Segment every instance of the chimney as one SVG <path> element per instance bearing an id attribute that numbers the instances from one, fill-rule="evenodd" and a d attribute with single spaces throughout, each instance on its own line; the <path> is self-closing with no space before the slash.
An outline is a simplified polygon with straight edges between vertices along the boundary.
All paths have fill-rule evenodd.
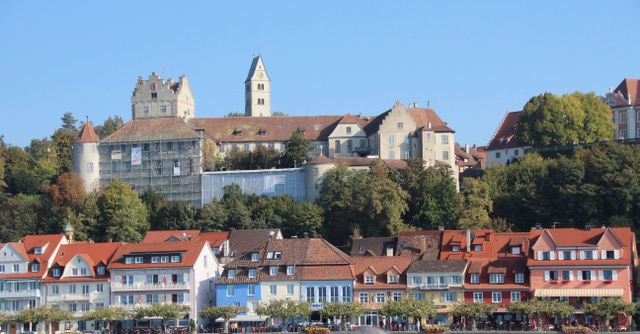
<path id="1" fill-rule="evenodd" d="M 540 230 L 541 228 L 541 224 L 540 223 L 536 223 L 535 226 L 535 230 Z"/>
<path id="2" fill-rule="evenodd" d="M 471 242 L 471 234 L 470 230 L 467 230 L 466 233 L 466 252 L 468 253 L 470 252 Z"/>
<path id="3" fill-rule="evenodd" d="M 421 235 L 420 238 L 420 245 L 421 253 L 426 251 L 426 239 L 424 235 Z"/>
<path id="4" fill-rule="evenodd" d="M 273 239 L 275 235 L 275 232 L 273 231 L 269 231 L 269 239 Z"/>
<path id="5" fill-rule="evenodd" d="M 585 226 L 585 230 L 587 231 L 591 231 L 591 224 L 586 224 Z"/>
<path id="6" fill-rule="evenodd" d="M 304 232 L 303 235 L 303 236 L 306 240 L 309 236 L 308 232 Z"/>
<path id="7" fill-rule="evenodd" d="M 443 231 L 444 229 L 445 228 L 441 225 L 439 225 L 438 228 L 439 231 Z"/>
<path id="8" fill-rule="evenodd" d="M 467 144 L 465 144 L 465 151 L 468 155 L 469 151 L 469 145 Z"/>
<path id="9" fill-rule="evenodd" d="M 418 102 L 414 102 L 414 108 L 418 108 Z"/>
<path id="10" fill-rule="evenodd" d="M 487 242 L 491 241 L 491 237 L 492 233 L 490 232 L 486 232 L 485 234 L 485 238 Z"/>

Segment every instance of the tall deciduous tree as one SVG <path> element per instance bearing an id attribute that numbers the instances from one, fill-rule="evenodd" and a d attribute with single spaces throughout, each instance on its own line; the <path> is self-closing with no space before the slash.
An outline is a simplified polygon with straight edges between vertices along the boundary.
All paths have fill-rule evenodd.
<path id="1" fill-rule="evenodd" d="M 169 201 L 167 204 L 160 208 L 157 219 L 158 225 L 151 225 L 151 230 L 177 230 L 190 229 L 194 226 L 195 220 L 195 211 L 191 205 L 185 202 L 179 201 Z"/>
<path id="2" fill-rule="evenodd" d="M 304 132 L 300 130 L 295 130 L 289 140 L 285 142 L 285 146 L 286 150 L 282 153 L 281 164 L 282 168 L 291 168 L 302 165 L 309 160 L 308 154 L 311 148 L 311 142 L 304 137 Z"/>
<path id="3" fill-rule="evenodd" d="M 84 182 L 78 174 L 74 172 L 67 172 L 59 175 L 55 183 L 50 185 L 44 186 L 44 191 L 55 205 L 61 208 L 67 208 L 71 209 L 76 208 L 82 203 L 86 194 L 84 187 Z"/>
<path id="4" fill-rule="evenodd" d="M 75 138 L 73 134 L 63 129 L 59 129 L 54 132 L 51 138 L 52 142 L 52 148 L 55 153 L 57 166 L 59 173 L 72 171 L 72 144 Z"/>
<path id="5" fill-rule="evenodd" d="M 489 193 L 489 186 L 483 179 L 469 178 L 465 178 L 461 186 L 462 203 L 460 220 L 457 225 L 457 229 L 489 229 L 493 227 L 490 215 L 493 211 L 493 202 Z"/>
<path id="6" fill-rule="evenodd" d="M 202 318 L 206 318 L 214 321 L 219 318 L 224 318 L 224 327 L 227 331 L 229 327 L 229 319 L 236 317 L 239 313 L 247 312 L 247 308 L 243 306 L 234 306 L 229 305 L 225 306 L 209 306 L 199 312 Z"/>
<path id="7" fill-rule="evenodd" d="M 132 190 L 130 186 L 115 179 L 110 185 L 105 188 L 98 198 L 98 204 L 101 214 L 99 220 L 102 232 L 101 235 L 104 241 L 108 239 L 115 241 L 134 242 L 141 241 L 145 234 L 149 228 L 149 224 L 147 220 L 147 210 L 137 194 Z"/>

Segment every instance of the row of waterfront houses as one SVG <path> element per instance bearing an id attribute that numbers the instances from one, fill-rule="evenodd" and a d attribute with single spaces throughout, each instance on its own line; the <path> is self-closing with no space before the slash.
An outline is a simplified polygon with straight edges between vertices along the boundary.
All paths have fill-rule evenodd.
<path id="1" fill-rule="evenodd" d="M 530 232 L 497 233 L 491 230 L 457 231 L 453 230 L 401 232 L 397 237 L 356 239 L 349 255 L 322 239 L 303 237 L 283 238 L 279 230 L 259 230 L 222 232 L 178 231 L 150 231 L 142 243 L 106 243 L 74 242 L 71 229 L 66 230 L 67 235 L 29 235 L 19 242 L 0 244 L 0 311 L 14 314 L 21 309 L 45 304 L 56 305 L 74 312 L 77 317 L 98 307 L 113 305 L 131 308 L 157 303 L 181 303 L 191 306 L 191 313 L 177 324 L 184 326 L 193 318 L 200 326 L 208 323 L 209 319 L 199 319 L 199 311 L 209 305 L 233 305 L 247 307 L 248 311 L 231 320 L 242 325 L 264 323 L 266 318 L 255 313 L 258 304 L 286 298 L 310 302 L 312 311 L 320 311 L 326 302 L 360 302 L 370 311 L 353 321 L 355 325 L 378 325 L 390 322 L 378 312 L 386 302 L 405 298 L 428 299 L 434 302 L 438 314 L 431 321 L 445 325 L 453 323 L 452 306 L 457 300 L 496 304 L 498 308 L 492 318 L 496 321 L 522 320 L 522 316 L 509 314 L 506 308 L 513 301 L 524 301 L 534 297 L 557 299 L 571 303 L 575 309 L 572 317 L 583 323 L 590 320 L 582 311 L 583 304 L 616 297 L 633 302 L 637 265 L 636 237 L 629 228 L 563 228 L 553 229 L 533 228 Z M 90 331 L 98 329 L 99 323 L 75 320 L 53 325 L 55 329 Z M 29 331 L 30 324 L 10 324 L 9 333 Z M 629 322 L 622 314 L 617 321 Z M 310 317 L 320 320 L 317 312 Z"/>

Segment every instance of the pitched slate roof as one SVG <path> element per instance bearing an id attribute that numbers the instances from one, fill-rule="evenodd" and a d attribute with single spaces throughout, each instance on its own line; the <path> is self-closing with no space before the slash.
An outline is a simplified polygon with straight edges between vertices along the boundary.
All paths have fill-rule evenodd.
<path id="1" fill-rule="evenodd" d="M 504 117 L 495 133 L 493 135 L 486 149 L 487 151 L 511 148 L 523 146 L 518 143 L 516 132 L 516 127 L 518 123 L 519 119 L 521 115 L 521 111 L 516 111 L 514 112 L 507 112 Z"/>
<path id="2" fill-rule="evenodd" d="M 353 240 L 353 245 L 349 256 L 355 257 L 362 256 L 385 256 L 388 248 L 391 248 L 391 256 L 395 255 L 394 254 L 397 243 L 397 237 L 372 237 L 368 238 L 361 238 Z"/>
<path id="3" fill-rule="evenodd" d="M 87 143 L 91 142 L 95 143 L 99 142 L 99 138 L 95 132 L 92 126 L 91 122 L 86 122 L 82 127 L 78 135 L 74 141 L 74 143 Z"/>
<path id="4" fill-rule="evenodd" d="M 129 269 L 152 268 L 181 267 L 193 267 L 203 248 L 208 245 L 206 241 L 179 241 L 175 242 L 141 243 L 122 244 L 113 256 L 112 260 L 108 266 L 108 270 L 115 269 Z M 181 262 L 155 263 L 144 263 L 128 264 L 124 263 L 123 256 L 127 255 L 144 254 L 163 254 L 161 253 L 174 254 L 178 253 L 182 255 Z"/>
<path id="5" fill-rule="evenodd" d="M 167 117 L 163 118 L 149 118 L 132 120 L 128 122 L 121 128 L 106 138 L 102 140 L 102 143 L 128 142 L 133 141 L 157 140 L 192 139 L 199 139 L 200 135 L 194 126 L 189 121 L 184 121 L 179 117 Z"/>

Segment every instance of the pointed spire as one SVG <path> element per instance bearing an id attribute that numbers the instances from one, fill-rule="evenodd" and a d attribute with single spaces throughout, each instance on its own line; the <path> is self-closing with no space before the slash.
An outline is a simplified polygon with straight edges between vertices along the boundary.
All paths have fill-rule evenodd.
<path id="1" fill-rule="evenodd" d="M 95 143 L 99 142 L 99 138 L 93 129 L 93 128 L 87 117 L 87 121 L 82 127 L 78 135 L 74 141 L 74 143 L 78 143 L 80 142 L 84 143 L 95 142 Z"/>

